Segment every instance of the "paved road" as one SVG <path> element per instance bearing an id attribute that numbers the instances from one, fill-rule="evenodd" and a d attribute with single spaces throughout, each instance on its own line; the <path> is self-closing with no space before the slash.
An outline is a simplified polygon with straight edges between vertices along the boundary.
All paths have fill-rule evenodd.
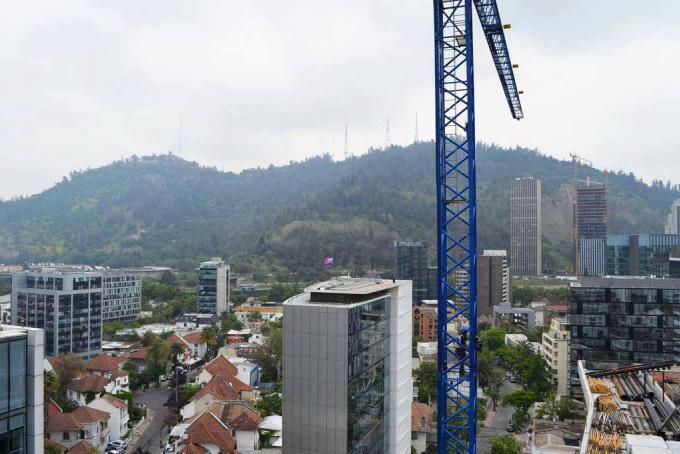
<path id="1" fill-rule="evenodd" d="M 485 427 L 479 429 L 477 439 L 477 451 L 481 454 L 488 454 L 491 450 L 491 438 L 495 435 L 507 435 L 506 429 L 513 413 L 512 407 L 504 407 L 499 403 L 497 410 L 494 414 L 490 414 L 485 423 Z M 503 396 L 510 393 L 516 389 L 517 385 L 513 384 L 506 380 L 501 387 L 501 395 Z M 490 401 L 487 408 L 492 409 L 492 403 Z"/>
<path id="2" fill-rule="evenodd" d="M 154 415 L 148 426 L 135 445 L 130 447 L 127 452 L 133 453 L 137 448 L 147 449 L 154 454 L 162 452 L 160 442 L 162 435 L 167 434 L 167 425 L 172 422 L 171 408 L 164 405 L 173 391 L 167 388 L 151 388 L 147 390 L 135 393 L 135 402 L 145 405 L 153 411 Z"/>

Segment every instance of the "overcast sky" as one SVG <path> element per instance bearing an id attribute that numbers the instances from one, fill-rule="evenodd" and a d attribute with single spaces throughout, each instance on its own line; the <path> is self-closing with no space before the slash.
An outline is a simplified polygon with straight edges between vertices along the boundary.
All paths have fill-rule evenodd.
<path id="1" fill-rule="evenodd" d="M 0 17 L 0 199 L 44 190 L 72 170 L 100 166 L 126 156 L 178 151 L 179 118 L 183 117 L 182 157 L 228 170 L 285 163 L 326 152 L 343 157 L 345 123 L 349 124 L 349 149 L 356 154 L 384 143 L 387 116 L 392 144 L 412 143 L 417 112 L 421 140 L 433 138 L 432 2 L 423 0 L 292 0 L 288 1 L 182 0 L 29 1 L 8 3 Z M 478 32 L 475 52 L 477 83 L 477 138 L 507 146 L 523 145 L 565 159 L 571 151 L 589 158 L 598 166 L 635 172 L 646 179 L 661 178 L 680 183 L 679 105 L 680 1 L 587 0 L 499 0 L 503 21 L 513 25 L 507 36 L 523 95 L 526 118 L 519 123 L 511 119 L 486 46 Z"/>

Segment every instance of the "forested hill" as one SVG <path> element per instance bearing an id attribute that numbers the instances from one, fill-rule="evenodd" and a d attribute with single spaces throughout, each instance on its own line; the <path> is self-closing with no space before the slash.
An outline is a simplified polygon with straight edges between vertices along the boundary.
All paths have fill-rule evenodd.
<path id="1" fill-rule="evenodd" d="M 172 155 L 132 158 L 97 169 L 75 172 L 51 189 L 27 198 L 0 203 L 0 262 L 55 261 L 114 265 L 168 264 L 182 268 L 193 267 L 198 259 L 216 255 L 227 257 L 239 270 L 272 268 L 310 275 L 321 271 L 322 257 L 333 256 L 338 268 L 352 269 L 356 275 L 371 269 L 386 270 L 392 267 L 392 242 L 398 238 L 434 240 L 435 206 L 433 143 L 418 143 L 406 148 L 394 147 L 335 162 L 327 155 L 280 167 L 248 170 L 235 174 L 204 167 Z M 480 249 L 509 248 L 509 189 L 512 178 L 532 175 L 543 180 L 544 254 L 548 270 L 570 269 L 571 236 L 571 163 L 557 160 L 523 148 L 508 150 L 482 144 L 478 149 L 478 201 Z M 610 233 L 663 232 L 663 221 L 673 199 L 680 198 L 679 188 L 658 182 L 650 186 L 637 181 L 632 174 L 610 174 Z M 597 169 L 583 168 L 580 174 L 602 181 L 604 177 Z"/>

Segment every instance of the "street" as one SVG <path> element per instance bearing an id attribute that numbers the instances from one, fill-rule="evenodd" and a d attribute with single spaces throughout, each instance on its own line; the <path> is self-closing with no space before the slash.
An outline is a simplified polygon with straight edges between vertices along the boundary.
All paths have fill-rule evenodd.
<path id="1" fill-rule="evenodd" d="M 137 442 L 129 447 L 127 452 L 133 453 L 138 448 L 147 449 L 154 454 L 163 452 L 160 442 L 163 434 L 167 433 L 168 427 L 168 423 L 172 423 L 172 417 L 171 408 L 164 405 L 173 391 L 167 388 L 151 388 L 145 391 L 136 392 L 134 396 L 135 403 L 144 405 L 153 412 L 153 416 L 149 424 Z"/>
<path id="2" fill-rule="evenodd" d="M 478 428 L 477 445 L 477 449 L 479 453 L 486 454 L 491 451 L 491 438 L 495 435 L 504 435 L 508 434 L 506 428 L 514 411 L 512 407 L 503 407 L 499 402 L 496 413 L 492 412 L 492 403 L 488 399 L 487 407 L 489 411 L 489 416 L 486 420 L 485 427 Z M 504 396 L 514 391 L 518 386 L 506 380 L 501 387 L 501 396 Z"/>

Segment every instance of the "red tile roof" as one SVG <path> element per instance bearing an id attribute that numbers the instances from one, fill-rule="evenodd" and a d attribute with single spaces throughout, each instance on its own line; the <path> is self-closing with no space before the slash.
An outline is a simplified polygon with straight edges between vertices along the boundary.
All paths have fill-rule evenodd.
<path id="1" fill-rule="evenodd" d="M 238 369 L 225 357 L 220 354 L 204 366 L 204 369 L 208 371 L 213 377 L 220 375 L 226 377 L 234 377 L 238 374 Z"/>
<path id="2" fill-rule="evenodd" d="M 122 377 L 129 376 L 129 372 L 123 369 L 119 369 L 115 371 L 111 375 L 113 379 Z"/>
<path id="3" fill-rule="evenodd" d="M 91 360 L 86 364 L 86 370 L 100 371 L 107 372 L 112 372 L 118 369 L 123 361 L 121 357 L 114 357 L 107 354 L 102 353 Z"/>
<path id="4" fill-rule="evenodd" d="M 433 419 L 434 409 L 431 407 L 425 404 L 417 402 L 412 402 L 411 409 L 411 420 L 412 432 L 430 433 L 434 433 L 435 431 L 433 423 Z"/>
<path id="5" fill-rule="evenodd" d="M 257 412 L 251 405 L 244 401 L 231 401 L 225 402 L 214 403 L 208 407 L 208 410 L 216 416 L 226 425 L 232 429 L 242 431 L 256 431 L 262 419 Z"/>
<path id="6" fill-rule="evenodd" d="M 49 416 L 47 422 L 47 432 L 58 431 L 79 430 L 83 424 L 101 421 L 108 421 L 110 418 L 110 414 L 106 412 L 88 407 L 78 407 L 77 409 L 71 412 L 65 413 L 64 412 Z"/>
<path id="7" fill-rule="evenodd" d="M 231 437 L 229 429 L 210 412 L 204 412 L 186 428 L 187 443 L 199 445 L 208 444 L 216 445 L 225 453 L 234 454 L 236 447 L 236 441 Z"/>
<path id="8" fill-rule="evenodd" d="M 90 391 L 95 392 L 99 392 L 103 391 L 105 387 L 110 381 L 110 380 L 104 377 L 97 375 L 90 375 L 88 376 L 74 380 L 66 386 L 66 388 L 82 393 L 88 392 Z"/>
<path id="9" fill-rule="evenodd" d="M 226 378 L 219 376 L 214 377 L 197 392 L 189 401 L 195 401 L 200 399 L 207 395 L 210 395 L 217 400 L 239 400 L 240 396 L 239 391 L 235 389 L 233 385 Z"/>
<path id="10" fill-rule="evenodd" d="M 202 339 L 202 333 L 198 331 L 194 331 L 187 334 L 183 337 L 186 342 L 196 344 L 205 343 Z"/>
<path id="11" fill-rule="evenodd" d="M 190 347 L 188 343 L 181 337 L 175 333 L 172 334 L 172 335 L 165 340 L 166 346 L 170 346 L 174 344 L 178 344 L 184 348 L 188 348 Z"/>
<path id="12" fill-rule="evenodd" d="M 97 452 L 92 444 L 85 440 L 82 440 L 67 451 L 68 454 L 89 454 L 93 452 Z"/>
<path id="13" fill-rule="evenodd" d="M 105 400 L 115 407 L 121 409 L 127 409 L 128 407 L 128 402 L 108 394 L 104 395 L 100 397 Z"/>
<path id="14" fill-rule="evenodd" d="M 63 410 L 61 408 L 54 400 L 50 398 L 47 404 L 47 411 L 48 417 L 54 415 L 61 413 L 62 413 Z"/>
<path id="15" fill-rule="evenodd" d="M 147 349 L 148 348 L 144 347 L 133 352 L 128 355 L 128 359 L 137 360 L 144 360 L 146 359 L 146 355 Z"/>

